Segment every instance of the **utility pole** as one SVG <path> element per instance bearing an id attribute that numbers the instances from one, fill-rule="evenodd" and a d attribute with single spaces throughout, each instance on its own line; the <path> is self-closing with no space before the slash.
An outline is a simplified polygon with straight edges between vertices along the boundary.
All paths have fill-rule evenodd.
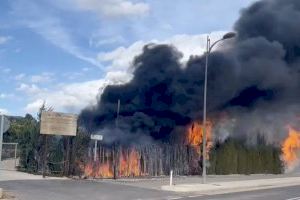
<path id="1" fill-rule="evenodd" d="M 116 142 L 114 142 L 113 147 L 113 165 L 114 171 L 113 178 L 116 179 L 117 177 L 117 168 L 116 164 L 117 165 L 116 161 L 117 157 L 116 150 Z M 115 123 L 116 127 L 116 131 L 117 130 L 119 126 L 118 122 L 120 107 L 120 99 L 118 99 L 117 108 L 117 114 Z"/>
<path id="2" fill-rule="evenodd" d="M 118 99 L 117 107 L 117 111 L 116 122 L 115 121 L 116 125 L 117 130 L 118 128 L 118 124 L 119 126 L 118 121 L 120 109 L 120 99 Z"/>

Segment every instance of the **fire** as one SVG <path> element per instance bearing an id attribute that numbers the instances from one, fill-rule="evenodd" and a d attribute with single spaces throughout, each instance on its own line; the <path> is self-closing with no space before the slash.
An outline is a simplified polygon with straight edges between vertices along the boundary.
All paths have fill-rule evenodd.
<path id="1" fill-rule="evenodd" d="M 100 164 L 96 172 L 97 172 L 96 176 L 94 177 L 108 178 L 112 178 L 113 176 L 113 172 L 111 167 L 109 163 L 104 163 L 106 164 Z"/>
<path id="2" fill-rule="evenodd" d="M 295 165 L 299 161 L 300 145 L 300 131 L 298 131 L 292 128 L 293 127 L 288 127 L 289 135 L 285 140 L 282 145 L 282 150 L 284 163 L 285 162 L 289 168 Z"/>
<path id="3" fill-rule="evenodd" d="M 121 147 L 116 150 L 115 154 L 110 148 L 107 153 L 102 155 L 101 159 L 95 162 L 92 160 L 85 165 L 80 165 L 85 177 L 102 178 L 114 178 L 114 171 L 117 177 L 128 177 L 147 176 L 149 172 L 145 169 L 149 166 L 145 162 L 142 151 L 138 151 L 136 147 L 126 148 L 122 149 Z M 186 134 L 186 144 L 193 148 L 194 152 L 197 159 L 193 159 L 195 166 L 198 166 L 198 158 L 200 158 L 201 153 L 200 146 L 202 145 L 203 133 L 203 125 L 197 122 L 193 122 L 188 128 Z M 213 125 L 211 121 L 208 121 L 206 125 L 207 152 L 207 160 L 209 157 L 209 152 L 213 145 L 212 140 L 212 133 Z M 116 163 L 115 172 L 114 169 L 114 158 Z M 113 155 L 117 155 L 115 159 Z"/>
<path id="4" fill-rule="evenodd" d="M 131 176 L 139 176 L 140 174 L 140 157 L 138 153 L 135 149 L 132 149 L 129 153 L 127 152 L 122 152 L 120 156 L 119 167 L 119 174 L 122 176 L 128 177 Z"/>
<path id="5" fill-rule="evenodd" d="M 113 176 L 112 168 L 111 167 L 109 163 L 105 163 L 101 164 L 99 162 L 93 163 L 94 162 L 90 162 L 85 165 L 86 166 L 81 165 L 80 167 L 82 170 L 85 177 L 89 177 L 106 178 L 112 178 Z"/>
<path id="6" fill-rule="evenodd" d="M 85 166 L 81 166 L 81 167 L 83 170 L 85 176 L 89 177 L 93 176 L 93 164 L 91 163 L 89 163 Z"/>
<path id="7" fill-rule="evenodd" d="M 196 148 L 198 153 L 200 154 L 200 148 L 199 148 L 202 143 L 203 139 L 203 124 L 201 124 L 197 122 L 193 122 L 188 128 L 187 135 L 187 144 L 195 147 Z M 207 145 L 206 143 L 207 149 L 207 157 L 209 152 L 212 147 L 213 143 L 212 142 L 212 126 L 213 128 L 212 122 L 208 121 L 206 124 L 206 137 Z"/>

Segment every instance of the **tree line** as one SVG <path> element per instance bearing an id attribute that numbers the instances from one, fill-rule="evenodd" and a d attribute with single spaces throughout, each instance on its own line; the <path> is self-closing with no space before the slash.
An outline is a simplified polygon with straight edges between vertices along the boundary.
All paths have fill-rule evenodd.
<path id="1" fill-rule="evenodd" d="M 230 138 L 221 144 L 216 144 L 210 153 L 209 165 L 208 172 L 211 174 L 227 175 L 228 174 L 280 174 L 284 172 L 284 165 L 281 159 L 281 149 L 265 143 L 261 138 L 257 144 L 253 145 L 246 144 L 246 142 Z"/>
<path id="2" fill-rule="evenodd" d="M 215 144 L 210 151 L 208 173 L 213 174 L 278 174 L 283 173 L 283 163 L 280 158 L 281 154 L 281 149 L 271 145 L 267 145 L 262 138 L 256 145 L 247 145 L 246 142 L 230 138 L 224 142 Z M 43 160 L 45 141 L 43 135 L 40 135 L 40 111 L 36 118 L 28 114 L 24 117 L 11 117 L 11 126 L 7 133 L 4 134 L 4 142 L 17 142 L 19 147 L 20 167 L 19 169 L 31 173 L 41 173 L 43 166 Z M 67 141 L 65 137 L 57 136 L 52 136 L 48 138 L 47 169 L 48 173 L 52 174 L 67 175 L 77 175 L 82 173 L 78 167 L 80 163 L 87 162 L 87 155 L 92 145 L 90 141 L 89 135 L 79 130 L 77 136 L 71 139 L 71 156 L 66 159 L 66 145 Z M 194 168 L 192 170 L 179 170 L 177 175 L 182 175 L 201 174 L 201 158 L 197 156 L 193 158 L 195 162 L 183 162 L 182 165 L 190 164 L 194 166 L 181 166 L 182 169 Z M 191 152 L 179 152 L 182 151 L 188 151 L 187 147 L 177 148 L 175 153 L 184 156 L 190 156 Z M 163 174 L 167 175 L 167 171 Z M 46 108 L 42 107 L 41 110 Z M 181 172 L 185 174 L 179 174 Z"/>

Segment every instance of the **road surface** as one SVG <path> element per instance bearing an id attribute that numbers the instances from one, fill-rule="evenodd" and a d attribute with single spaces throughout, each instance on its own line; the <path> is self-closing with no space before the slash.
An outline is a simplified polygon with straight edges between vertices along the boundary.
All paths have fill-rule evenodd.
<path id="1" fill-rule="evenodd" d="M 191 194 L 190 196 L 186 198 L 182 198 L 182 200 L 300 200 L 300 186 L 292 186 L 294 187 L 274 188 L 276 189 L 261 190 L 245 192 L 218 195 L 210 196 L 198 196 L 196 194 L 194 198 Z"/>
<path id="2" fill-rule="evenodd" d="M 106 182 L 98 182 L 83 180 L 13 180 L 11 181 L 0 181 L 0 186 L 16 196 L 18 200 L 84 200 L 88 199 L 99 200 L 173 200 L 177 199 L 188 200 L 263 200 L 300 200 L 300 186 L 255 191 L 238 193 L 219 195 L 212 196 L 189 194 L 175 193 L 126 185 L 118 183 Z"/>

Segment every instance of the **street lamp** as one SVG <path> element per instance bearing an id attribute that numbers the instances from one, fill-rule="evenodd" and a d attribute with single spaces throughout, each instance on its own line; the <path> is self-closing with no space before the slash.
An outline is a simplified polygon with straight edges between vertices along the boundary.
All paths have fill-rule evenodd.
<path id="1" fill-rule="evenodd" d="M 222 41 L 233 38 L 236 36 L 236 33 L 232 32 L 228 32 L 230 33 L 225 34 L 222 38 L 218 40 L 211 45 L 210 42 L 210 38 L 208 35 L 207 40 L 206 58 L 205 69 L 205 73 L 204 92 L 204 97 L 203 116 L 203 140 L 202 147 L 203 145 L 202 154 L 202 172 L 203 184 L 207 183 L 206 182 L 206 108 L 207 90 L 207 79 L 208 65 L 209 55 L 216 44 Z"/>

